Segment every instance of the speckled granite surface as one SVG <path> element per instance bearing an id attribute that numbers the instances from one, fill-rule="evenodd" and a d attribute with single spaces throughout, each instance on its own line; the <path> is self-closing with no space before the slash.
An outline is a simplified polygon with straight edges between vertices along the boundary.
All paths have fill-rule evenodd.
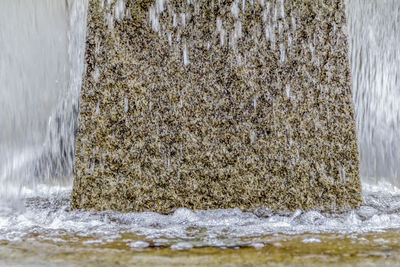
<path id="1" fill-rule="evenodd" d="M 221 0 L 167 1 L 142 0 L 110 1 L 90 0 L 89 8 L 86 56 L 87 69 L 82 88 L 72 207 L 82 209 L 169 212 L 178 207 L 197 209 L 230 208 L 235 207 L 246 209 L 261 207 L 292 210 L 298 208 L 336 211 L 358 206 L 361 202 L 358 155 L 351 91 L 350 75 L 343 0 L 244 1 Z"/>

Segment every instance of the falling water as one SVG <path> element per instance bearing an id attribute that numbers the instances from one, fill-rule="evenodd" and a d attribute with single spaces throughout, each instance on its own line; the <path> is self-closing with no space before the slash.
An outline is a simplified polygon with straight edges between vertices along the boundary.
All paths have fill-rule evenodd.
<path id="1" fill-rule="evenodd" d="M 63 176 L 71 175 L 73 159 L 75 122 L 77 116 L 78 100 L 83 64 L 83 49 L 85 30 L 86 2 L 81 0 L 67 1 L 39 0 L 32 1 L 16 0 L 0 0 L 0 145 L 0 198 L 4 199 L 17 196 L 24 186 L 33 185 L 44 182 L 51 183 Z"/>
<path id="2" fill-rule="evenodd" d="M 348 0 L 347 10 L 349 19 L 349 30 L 351 49 L 353 84 L 353 96 L 355 105 L 361 161 L 361 173 L 363 177 L 363 182 L 375 182 L 383 179 L 396 185 L 400 185 L 400 72 L 400 1 L 396 0 Z"/>

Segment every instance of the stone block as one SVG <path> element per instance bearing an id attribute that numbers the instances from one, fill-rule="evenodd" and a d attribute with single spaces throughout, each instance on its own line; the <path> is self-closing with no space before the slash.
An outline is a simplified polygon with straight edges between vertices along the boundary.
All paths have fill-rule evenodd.
<path id="1" fill-rule="evenodd" d="M 359 206 L 361 201 L 358 152 L 351 89 L 349 49 L 343 0 L 249 0 L 245 1 L 221 0 L 155 0 L 125 0 L 110 1 L 91 0 L 89 5 L 86 52 L 85 58 L 87 67 L 82 86 L 78 136 L 76 148 L 72 208 L 101 210 L 142 211 L 148 210 L 167 213 L 179 207 L 194 209 L 238 208 L 249 210 L 261 207 L 284 210 L 311 209 L 326 211 L 339 211 Z"/>

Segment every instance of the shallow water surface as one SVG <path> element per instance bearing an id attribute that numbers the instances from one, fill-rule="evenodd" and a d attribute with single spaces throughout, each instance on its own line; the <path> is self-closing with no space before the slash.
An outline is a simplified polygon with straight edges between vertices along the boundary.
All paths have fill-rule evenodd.
<path id="1" fill-rule="evenodd" d="M 172 265 L 186 263 L 190 265 L 209 265 L 221 263 L 239 265 L 243 263 L 256 265 L 270 263 L 283 264 L 318 263 L 375 263 L 380 265 L 384 261 L 392 261 L 399 262 L 400 242 L 400 190 L 389 185 L 364 186 L 364 204 L 361 208 L 341 214 L 320 213 L 315 211 L 272 212 L 263 208 L 252 212 L 244 212 L 238 209 L 200 211 L 191 211 L 187 209 L 178 209 L 172 214 L 166 215 L 150 212 L 134 213 L 75 211 L 69 210 L 70 186 L 54 187 L 43 185 L 32 191 L 25 189 L 26 198 L 23 206 L 19 209 L 3 207 L 0 213 L 0 257 L 2 261 L 11 264 L 39 264 L 45 263 L 82 264 L 125 264 L 134 263 L 142 265 L 161 264 Z"/>

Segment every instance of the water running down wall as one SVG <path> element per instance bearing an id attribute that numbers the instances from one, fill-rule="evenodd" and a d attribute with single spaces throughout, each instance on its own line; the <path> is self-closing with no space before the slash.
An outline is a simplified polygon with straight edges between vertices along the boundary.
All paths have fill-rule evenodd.
<path id="1" fill-rule="evenodd" d="M 24 186 L 40 183 L 57 183 L 62 177 L 71 175 L 73 159 L 74 135 L 81 78 L 85 35 L 86 1 L 57 1 L 45 0 L 29 1 L 0 0 L 0 182 L 2 186 L 0 190 L 0 198 L 16 196 Z M 400 39 L 398 28 L 400 3 L 395 0 L 372 1 L 348 0 L 347 8 L 352 51 L 354 98 L 356 110 L 363 183 L 383 179 L 398 185 L 398 174 L 400 163 L 398 134 L 400 109 L 399 104 L 399 80 L 400 70 L 397 63 L 400 59 L 398 44 Z"/>

